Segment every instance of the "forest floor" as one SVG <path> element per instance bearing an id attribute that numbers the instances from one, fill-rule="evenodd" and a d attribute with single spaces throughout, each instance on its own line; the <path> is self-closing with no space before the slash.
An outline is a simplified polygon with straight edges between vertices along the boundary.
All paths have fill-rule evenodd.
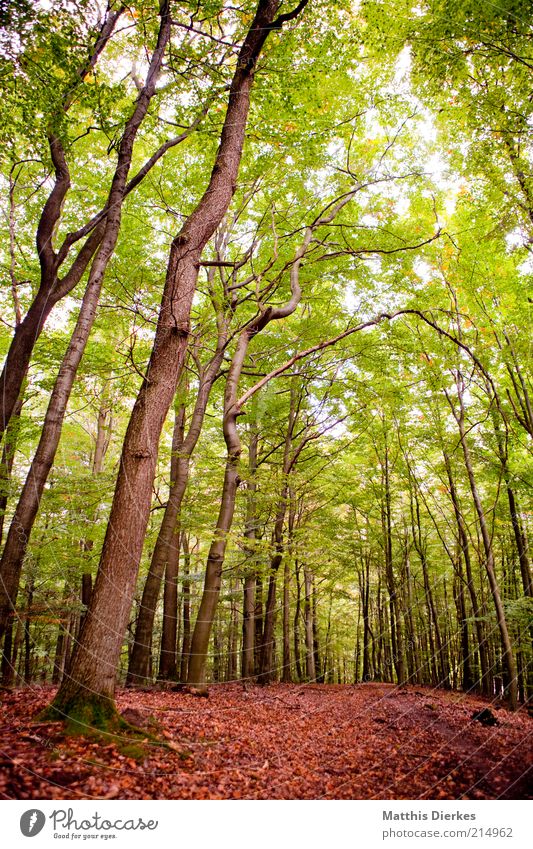
<path id="1" fill-rule="evenodd" d="M 241 685 L 215 685 L 207 699 L 168 690 L 119 691 L 118 706 L 127 720 L 150 731 L 148 742 L 127 739 L 103 740 L 88 736 L 64 737 L 59 723 L 36 723 L 35 717 L 53 695 L 53 688 L 26 688 L 3 693 L 0 757 L 0 799 L 459 799 L 532 798 L 533 722 L 524 708 L 513 715 L 504 709 L 493 711 L 497 724 L 487 728 L 471 716 L 488 705 L 481 698 L 420 687 L 395 688 L 391 685 L 371 683 L 357 686 L 325 685 L 276 685 L 244 691 Z M 152 742 L 154 734 L 168 743 L 164 748 Z"/>

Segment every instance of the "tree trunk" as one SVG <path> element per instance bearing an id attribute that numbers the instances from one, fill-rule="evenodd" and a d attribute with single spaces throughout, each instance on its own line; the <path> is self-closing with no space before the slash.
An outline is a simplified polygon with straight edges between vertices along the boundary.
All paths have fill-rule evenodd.
<path id="1" fill-rule="evenodd" d="M 371 680 L 370 663 L 370 621 L 369 616 L 370 612 L 369 607 L 369 580 L 370 556 L 367 554 L 362 561 L 361 568 L 359 575 L 360 594 L 362 610 L 363 626 L 363 652 L 362 681 L 365 682 Z"/>
<path id="2" fill-rule="evenodd" d="M 22 398 L 20 397 L 16 404 L 8 427 L 6 431 L 2 449 L 2 454 L 0 462 L 0 545 L 2 541 L 5 516 L 9 493 L 9 488 L 11 476 L 20 426 L 20 415 L 22 408 Z"/>
<path id="3" fill-rule="evenodd" d="M 243 592 L 243 622 L 242 643 L 241 676 L 245 681 L 253 678 L 254 674 L 255 603 L 257 556 L 255 548 L 257 527 L 256 502 L 256 483 L 255 478 L 257 462 L 258 435 L 255 422 L 253 421 L 250 434 L 247 492 L 247 511 L 244 534 L 246 541 L 245 551 L 246 555 L 245 573 Z"/>
<path id="4" fill-rule="evenodd" d="M 88 284 L 75 329 L 61 365 L 50 399 L 38 446 L 13 517 L 0 563 L 0 639 L 3 633 L 10 612 L 15 607 L 22 565 L 46 482 L 55 457 L 60 438 L 63 421 L 75 376 L 93 324 L 102 278 Z"/>
<path id="5" fill-rule="evenodd" d="M 283 657 L 282 674 L 281 679 L 283 683 L 289 683 L 292 681 L 291 662 L 290 625 L 290 559 L 286 556 L 284 564 L 283 587 Z"/>
<path id="6" fill-rule="evenodd" d="M 465 568 L 466 584 L 469 595 L 476 628 L 477 649 L 479 655 L 481 688 L 486 695 L 490 695 L 490 686 L 489 663 L 487 655 L 486 639 L 484 633 L 482 618 L 482 610 L 479 603 L 473 577 L 467 528 L 460 506 L 453 476 L 451 464 L 448 454 L 443 452 L 452 503 L 457 525 L 460 548 Z"/>
<path id="7" fill-rule="evenodd" d="M 179 565 L 180 531 L 176 529 L 168 549 L 165 577 L 162 632 L 158 678 L 165 680 L 177 679 L 177 636 L 178 606 L 177 585 Z"/>
<path id="8" fill-rule="evenodd" d="M 106 722 L 115 715 L 114 698 L 116 672 L 134 591 L 150 507 L 152 483 L 154 478 L 160 434 L 183 368 L 189 332 L 190 314 L 203 249 L 224 216 L 235 191 L 243 144 L 256 61 L 272 26 L 280 0 L 260 0 L 257 11 L 240 52 L 230 91 L 228 106 L 214 168 L 205 194 L 172 243 L 161 307 L 150 361 L 127 428 L 113 501 L 91 605 L 72 663 L 69 680 L 64 682 L 52 706 L 66 714 L 81 707 L 84 714 Z M 115 586 L 121 586 L 121 595 L 116 599 Z M 217 564 L 213 561 L 210 569 L 216 573 Z"/>
<path id="9" fill-rule="evenodd" d="M 238 584 L 230 587 L 231 594 L 230 611 L 230 618 L 228 630 L 228 638 L 227 642 L 228 648 L 228 653 L 226 669 L 226 681 L 233 682 L 237 680 L 238 630 L 238 615 L 236 599 L 236 593 L 238 590 Z"/>
<path id="10" fill-rule="evenodd" d="M 152 635 L 157 605 L 163 576 L 170 560 L 174 560 L 169 572 L 171 577 L 180 554 L 175 550 L 180 541 L 177 528 L 181 506 L 188 479 L 190 455 L 183 456 L 183 433 L 185 422 L 185 404 L 179 404 L 176 409 L 171 454 L 170 486 L 168 498 L 144 587 L 136 625 L 134 641 L 129 661 L 126 685 L 133 685 L 144 682 L 151 677 L 151 657 Z M 170 597 L 167 593 L 167 604 L 171 603 Z"/>
<path id="11" fill-rule="evenodd" d="M 7 624 L 2 655 L 0 672 L 2 685 L 7 688 L 12 686 L 14 678 L 14 667 L 15 669 L 14 658 L 13 629 L 13 621 L 11 620 Z"/>
<path id="12" fill-rule="evenodd" d="M 309 682 L 314 682 L 316 678 L 314 645 L 313 622 L 312 597 L 312 577 L 307 567 L 304 565 L 304 585 L 305 591 L 304 610 L 305 632 L 306 662 L 306 677 Z"/>
<path id="13" fill-rule="evenodd" d="M 74 380 L 93 325 L 104 275 L 116 245 L 120 228 L 122 206 L 125 194 L 127 176 L 131 162 L 136 134 L 145 116 L 155 88 L 170 32 L 170 20 L 168 8 L 163 5 L 161 26 L 157 46 L 151 61 L 146 83 L 138 97 L 134 111 L 127 124 L 119 146 L 118 159 L 108 198 L 108 210 L 100 246 L 92 264 L 78 320 L 61 365 L 50 399 L 38 447 L 13 518 L 0 564 L 0 640 L 3 634 L 9 613 L 15 606 L 23 560 L 37 513 L 42 493 L 57 451 L 63 422 Z M 36 321 L 36 331 L 41 325 L 43 311 Z"/>
<path id="14" fill-rule="evenodd" d="M 188 676 L 188 667 L 190 651 L 190 640 L 191 636 L 190 619 L 190 583 L 189 579 L 190 569 L 190 555 L 189 544 L 187 535 L 183 532 L 182 537 L 182 543 L 184 558 L 183 576 L 182 583 L 183 607 L 183 631 L 182 646 L 180 668 L 180 681 L 185 682 Z"/>
<path id="15" fill-rule="evenodd" d="M 318 625 L 317 606 L 317 599 L 315 583 L 313 578 L 312 589 L 312 619 L 313 641 L 313 647 L 315 674 L 317 683 L 324 683 L 324 677 L 320 655 L 320 649 Z"/>
<path id="16" fill-rule="evenodd" d="M 294 652 L 296 676 L 297 681 L 302 681 L 303 677 L 300 655 L 300 626 L 301 604 L 301 594 L 300 571 L 298 561 L 296 558 L 295 561 L 296 600 L 293 624 Z"/>
<path id="17" fill-rule="evenodd" d="M 462 449 L 470 487 L 479 523 L 485 555 L 485 565 L 495 609 L 501 639 L 504 665 L 507 673 L 507 684 L 509 692 L 509 706 L 512 711 L 517 709 L 517 681 L 516 668 L 513 650 L 495 571 L 494 553 L 490 534 L 475 478 L 465 431 L 464 418 L 464 405 L 463 398 L 464 386 L 462 376 L 458 374 L 457 384 L 459 404 L 459 413 L 456 418 L 458 424 Z"/>
<path id="18" fill-rule="evenodd" d="M 289 494 L 289 475 L 294 469 L 296 461 L 305 443 L 301 442 L 296 451 L 292 455 L 292 441 L 298 413 L 298 401 L 295 381 L 291 380 L 290 407 L 287 429 L 285 435 L 282 471 L 282 488 L 278 504 L 273 534 L 273 544 L 274 552 L 270 564 L 268 593 L 265 611 L 260 664 L 259 683 L 266 684 L 271 680 L 273 665 L 273 651 L 275 627 L 277 574 L 283 558 L 284 552 L 284 526 Z"/>
<path id="19" fill-rule="evenodd" d="M 392 533 L 391 516 L 391 499 L 389 469 L 389 457 L 387 444 L 385 446 L 385 455 L 383 468 L 384 501 L 382 507 L 382 523 L 384 540 L 385 560 L 385 573 L 389 598 L 390 626 L 392 658 L 397 677 L 398 683 L 403 684 L 405 677 L 399 599 L 393 569 Z"/>
<path id="20" fill-rule="evenodd" d="M 254 618 L 255 627 L 254 628 L 254 664 L 255 674 L 258 675 L 260 671 L 260 663 L 263 629 L 263 582 L 261 574 L 256 574 Z"/>
<path id="21" fill-rule="evenodd" d="M 179 523 L 181 507 L 188 483 L 190 462 L 200 436 L 211 391 L 220 369 L 223 358 L 229 330 L 230 314 L 218 316 L 218 333 L 215 353 L 204 370 L 199 374 L 199 387 L 187 435 L 184 437 L 185 421 L 185 403 L 181 404 L 176 412 L 174 431 L 173 436 L 169 495 L 148 574 L 145 583 L 128 671 L 127 686 L 147 680 L 150 676 L 150 657 L 153 627 L 162 579 L 171 552 L 173 535 Z"/>
<path id="22" fill-rule="evenodd" d="M 435 686 L 446 686 L 448 675 L 443 653 L 443 644 L 437 611 L 429 578 L 429 570 L 424 543 L 422 537 L 420 514 L 420 506 L 416 492 L 411 494 L 412 502 L 414 502 L 414 512 L 412 503 L 413 527 L 413 539 L 415 548 L 419 557 L 422 568 L 424 588 L 427 608 L 429 629 L 436 642 L 436 652 L 435 661 L 437 672 Z"/>
<path id="23" fill-rule="evenodd" d="M 221 585 L 222 569 L 228 534 L 232 523 L 235 505 L 235 497 L 239 481 L 238 472 L 238 463 L 239 453 L 228 456 L 221 499 L 221 506 L 214 536 L 210 549 L 207 562 L 203 593 L 191 642 L 191 651 L 188 674 L 188 683 L 202 689 L 206 684 L 205 669 L 210 635 L 216 612 Z"/>
<path id="24" fill-rule="evenodd" d="M 0 377 L 0 438 L 5 431 L 16 409 L 17 404 L 21 398 L 30 360 L 37 340 L 48 317 L 56 301 L 51 293 L 55 279 L 49 281 L 41 281 L 41 285 L 26 315 L 16 328 Z"/>

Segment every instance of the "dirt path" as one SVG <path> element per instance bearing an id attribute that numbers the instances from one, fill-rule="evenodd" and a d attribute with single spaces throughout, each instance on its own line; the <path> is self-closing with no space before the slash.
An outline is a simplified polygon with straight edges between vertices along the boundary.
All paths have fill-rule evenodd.
<path id="1" fill-rule="evenodd" d="M 486 705 L 481 699 L 414 686 L 400 690 L 389 685 L 367 684 L 358 686 L 275 685 L 246 692 L 238 685 L 213 686 L 208 700 L 169 691 L 120 692 L 118 701 L 128 720 L 141 723 L 168 741 L 171 749 L 127 741 L 105 744 L 89 737 L 61 738 L 57 724 L 35 725 L 31 718 L 51 699 L 52 689 L 22 690 L 3 694 L 0 765 L 0 797 L 5 798 L 33 798 L 300 799 L 442 799 L 531 798 L 533 721 L 524 709 L 513 715 L 503 710 L 494 711 L 499 724 L 487 728 L 470 717 Z"/>

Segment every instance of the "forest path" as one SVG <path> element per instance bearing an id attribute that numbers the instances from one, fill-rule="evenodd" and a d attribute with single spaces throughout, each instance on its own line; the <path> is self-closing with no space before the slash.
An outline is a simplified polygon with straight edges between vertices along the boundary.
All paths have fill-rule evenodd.
<path id="1" fill-rule="evenodd" d="M 22 689 L 3 694 L 0 763 L 0 798 L 251 799 L 442 799 L 531 798 L 533 722 L 524 708 L 515 714 L 496 710 L 498 725 L 487 728 L 471 717 L 488 703 L 477 697 L 420 687 L 397 688 L 391 685 L 372 683 L 360 685 L 276 685 L 244 691 L 241 685 L 213 685 L 208 699 L 166 690 L 120 691 L 117 702 L 129 721 L 149 727 L 170 744 L 170 749 L 128 742 L 104 744 L 88 737 L 62 738 L 57 723 L 35 724 L 31 719 L 50 700 L 52 688 Z"/>

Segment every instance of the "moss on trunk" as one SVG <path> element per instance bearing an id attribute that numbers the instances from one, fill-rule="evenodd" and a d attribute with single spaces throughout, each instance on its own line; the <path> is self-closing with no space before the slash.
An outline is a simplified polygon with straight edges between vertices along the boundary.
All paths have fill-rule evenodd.
<path id="1" fill-rule="evenodd" d="M 40 715 L 40 721 L 62 721 L 68 734 L 82 734 L 87 735 L 93 732 L 115 732 L 131 728 L 129 724 L 122 719 L 116 709 L 114 702 L 111 698 L 99 695 L 89 694 L 77 695 L 65 700 L 56 698 Z"/>

